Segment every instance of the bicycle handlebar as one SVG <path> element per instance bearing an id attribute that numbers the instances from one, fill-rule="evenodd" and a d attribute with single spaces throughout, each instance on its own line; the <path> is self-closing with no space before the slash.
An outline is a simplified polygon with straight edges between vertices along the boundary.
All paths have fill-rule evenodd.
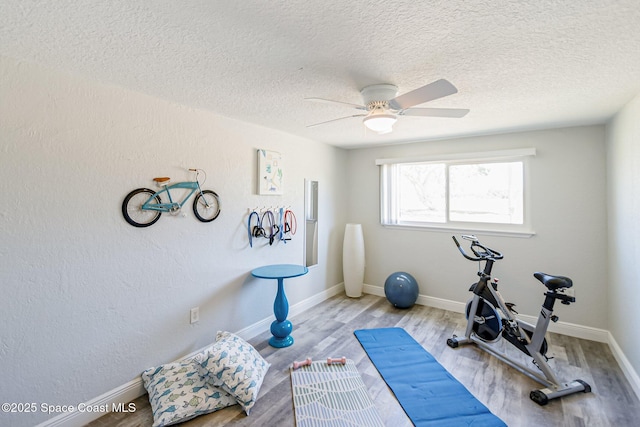
<path id="1" fill-rule="evenodd" d="M 473 257 L 466 253 L 460 244 L 455 236 L 451 236 L 462 255 L 467 259 L 472 261 L 495 260 L 493 261 L 503 259 L 503 255 L 499 252 L 491 249 L 479 243 L 476 237 L 472 235 L 468 236 L 466 235 L 461 236 L 467 240 L 471 240 L 471 244 L 470 248 L 473 253 L 476 257 Z"/>

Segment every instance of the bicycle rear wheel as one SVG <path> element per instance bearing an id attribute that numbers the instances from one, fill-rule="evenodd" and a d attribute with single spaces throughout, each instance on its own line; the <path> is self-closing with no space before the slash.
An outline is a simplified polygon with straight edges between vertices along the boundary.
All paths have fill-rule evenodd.
<path id="1" fill-rule="evenodd" d="M 220 203 L 218 195 L 214 192 L 210 190 L 204 190 L 196 196 L 193 203 L 193 211 L 197 219 L 203 222 L 210 222 L 216 219 L 220 213 Z"/>
<path id="2" fill-rule="evenodd" d="M 139 188 L 129 193 L 125 198 L 122 205 L 122 212 L 125 219 L 128 223 L 136 227 L 147 227 L 157 222 L 161 215 L 160 211 L 142 209 L 143 204 L 149 200 L 155 193 L 154 191 L 146 188 Z M 161 201 L 159 196 L 155 196 L 156 203 L 160 204 Z"/>

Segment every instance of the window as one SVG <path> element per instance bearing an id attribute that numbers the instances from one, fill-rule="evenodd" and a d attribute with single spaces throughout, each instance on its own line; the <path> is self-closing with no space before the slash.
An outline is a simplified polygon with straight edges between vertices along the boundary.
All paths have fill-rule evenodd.
<path id="1" fill-rule="evenodd" d="M 535 154 L 535 150 L 528 149 L 464 155 L 444 156 L 438 158 L 402 159 L 381 159 L 376 162 L 381 168 L 381 221 L 383 225 L 456 229 L 471 229 L 480 231 L 519 232 L 530 235 L 528 220 L 526 213 L 526 168 L 527 158 Z"/>

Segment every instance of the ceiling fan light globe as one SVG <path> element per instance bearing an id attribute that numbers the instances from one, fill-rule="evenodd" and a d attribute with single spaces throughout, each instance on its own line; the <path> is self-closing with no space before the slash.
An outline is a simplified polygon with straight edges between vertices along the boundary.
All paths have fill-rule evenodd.
<path id="1" fill-rule="evenodd" d="M 380 134 L 388 133 L 391 132 L 393 126 L 397 120 L 397 116 L 390 114 L 377 114 L 368 116 L 363 119 L 365 126 L 369 129 Z"/>

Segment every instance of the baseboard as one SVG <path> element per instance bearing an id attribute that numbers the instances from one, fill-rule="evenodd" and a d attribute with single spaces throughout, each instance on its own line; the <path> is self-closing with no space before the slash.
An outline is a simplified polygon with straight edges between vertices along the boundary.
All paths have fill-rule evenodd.
<path id="1" fill-rule="evenodd" d="M 465 304 L 448 300 L 423 295 L 419 295 L 416 301 L 416 304 L 437 308 L 460 313 L 464 312 Z M 386 297 L 383 287 L 376 286 L 365 284 L 363 290 L 364 293 L 370 294 L 383 297 Z"/>
<path id="2" fill-rule="evenodd" d="M 116 410 L 125 404 L 141 396 L 146 392 L 142 379 L 139 377 L 78 406 L 91 407 L 97 406 L 111 410 Z M 107 412 L 86 412 L 74 411 L 61 414 L 35 426 L 38 427 L 81 427 L 103 416 Z M 289 307 L 289 317 L 299 314 L 323 301 L 344 291 L 344 284 L 341 283 Z M 234 333 L 246 340 L 250 339 L 268 330 L 273 320 L 271 316 Z M 181 360 L 187 359 L 202 351 L 207 347 L 203 347 L 182 358 Z"/>
<path id="3" fill-rule="evenodd" d="M 608 331 L 604 330 L 560 321 L 556 323 L 550 323 L 548 331 L 574 337 L 584 339 L 605 343 L 610 343 L 610 335 Z M 466 303 L 431 297 L 423 295 L 419 295 L 415 304 L 437 308 L 460 313 L 465 313 Z M 385 297 L 384 288 L 377 286 L 365 285 L 364 291 L 366 293 Z M 521 319 L 527 322 L 535 325 L 537 318 L 532 316 L 520 315 Z"/>
<path id="4" fill-rule="evenodd" d="M 613 336 L 609 332 L 609 339 L 608 343 L 616 360 L 620 366 L 624 374 L 638 398 L 640 399 L 640 378 L 629 361 L 624 354 L 622 350 L 617 343 Z"/>
<path id="5" fill-rule="evenodd" d="M 560 321 L 556 323 L 550 323 L 548 330 L 552 332 L 573 337 L 604 343 L 609 343 L 609 339 L 610 333 L 605 330 Z M 535 325 L 538 317 L 523 315 L 518 316 L 526 321 Z"/>
<path id="6" fill-rule="evenodd" d="M 95 398 L 78 406 L 107 408 L 109 411 L 121 408 L 125 409 L 127 403 L 146 393 L 141 378 L 138 378 L 107 392 L 102 395 Z M 99 412 L 79 411 L 78 410 L 71 412 L 66 412 L 37 425 L 36 427 L 81 427 L 93 421 L 106 414 L 106 411 Z"/>

